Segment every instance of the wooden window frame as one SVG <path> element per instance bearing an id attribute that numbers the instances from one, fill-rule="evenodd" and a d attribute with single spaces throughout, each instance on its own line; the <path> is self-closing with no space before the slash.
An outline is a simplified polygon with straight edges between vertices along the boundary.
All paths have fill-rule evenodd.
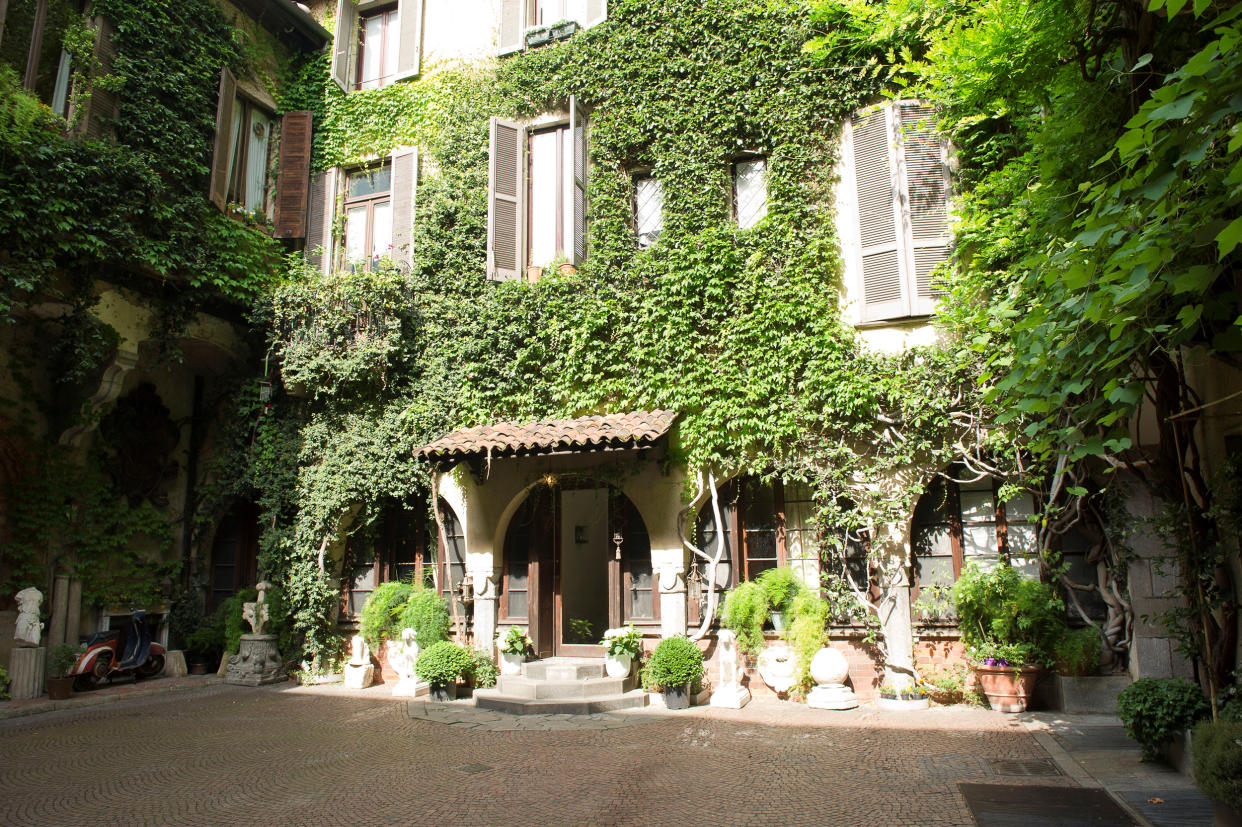
<path id="1" fill-rule="evenodd" d="M 449 536 L 459 539 L 464 546 L 465 540 L 464 530 L 458 517 L 449 504 L 442 502 L 436 506 L 441 509 L 441 521 L 445 531 L 437 531 L 437 554 L 435 563 L 439 574 L 439 595 L 447 601 L 455 600 L 454 590 L 447 550 L 446 535 L 450 524 L 449 515 L 452 515 L 452 522 L 458 532 Z M 463 580 L 468 573 L 466 552 L 463 548 L 461 563 L 455 562 L 450 565 L 460 566 Z M 461 615 L 464 627 L 469 628 L 469 608 L 463 605 L 463 610 Z M 452 602 L 449 602 L 449 616 L 453 616 Z"/>
<path id="2" fill-rule="evenodd" d="M 394 206 L 393 195 L 392 164 L 391 159 L 387 159 L 374 168 L 359 168 L 347 171 L 344 177 L 344 198 L 342 204 L 342 216 L 346 230 L 343 247 L 346 267 L 358 266 L 349 260 L 348 218 L 350 210 L 364 205 L 366 209 L 365 230 L 363 236 L 363 248 L 366 252 L 366 256 L 364 270 L 370 270 L 376 262 L 372 258 L 374 235 L 374 213 L 375 207 L 385 203 L 389 204 L 391 212 Z M 389 169 L 389 186 L 387 190 L 362 196 L 349 197 L 349 181 L 352 176 L 376 172 L 386 167 Z"/>
<path id="3" fill-rule="evenodd" d="M 240 204 L 248 210 L 245 197 L 249 182 L 248 178 L 250 145 L 250 133 L 252 126 L 252 116 L 257 109 L 267 117 L 269 124 L 269 131 L 267 148 L 268 154 L 263 167 L 263 179 L 259 187 L 263 192 L 262 202 L 257 209 L 265 214 L 268 210 L 270 170 L 273 148 L 279 143 L 276 139 L 278 134 L 276 116 L 239 90 L 235 97 L 234 107 L 242 107 L 242 117 L 237 137 L 238 145 L 229 167 L 226 189 L 226 202 Z M 233 155 L 233 147 L 228 151 Z M 231 124 L 227 127 L 231 130 Z"/>
<path id="4" fill-rule="evenodd" d="M 400 579 L 399 565 L 411 565 L 407 563 L 399 564 L 396 559 L 396 547 L 395 536 L 399 526 L 385 520 L 380 540 L 370 560 L 375 576 L 372 592 L 381 584 Z M 416 582 L 425 583 L 427 568 L 430 562 L 427 558 L 426 527 L 422 527 L 414 532 L 415 544 L 414 575 Z M 353 591 L 353 581 L 343 578 L 341 585 L 340 610 L 339 614 L 342 621 L 353 622 L 358 621 L 359 615 L 350 611 L 350 604 Z"/>
<path id="5" fill-rule="evenodd" d="M 388 54 L 389 27 L 396 27 L 398 31 L 397 55 L 394 59 L 394 64 L 399 61 L 400 51 L 400 10 L 398 4 L 388 6 L 359 13 L 356 25 L 357 51 L 354 60 L 355 64 L 353 81 L 351 87 L 354 92 L 364 89 L 363 83 L 374 83 L 366 89 L 379 89 L 391 84 L 401 74 L 398 66 L 391 74 L 369 79 L 362 78 L 366 50 L 365 37 L 366 24 L 369 19 L 382 17 L 379 68 L 383 71 Z"/>
<path id="6" fill-rule="evenodd" d="M 546 219 L 537 220 L 534 207 L 533 190 L 535 177 L 532 173 L 534 153 L 531 149 L 531 139 L 538 135 L 553 133 L 557 135 L 555 147 L 555 168 L 556 172 L 555 189 L 555 247 L 559 252 L 553 258 L 572 257 L 572 250 L 567 257 L 565 241 L 565 212 L 566 208 L 565 187 L 566 143 L 572 142 L 571 125 L 566 121 L 527 130 L 526 140 L 525 179 L 524 197 L 526 205 L 525 248 L 524 257 L 526 261 L 535 264 L 532 253 L 536 223 L 542 224 Z M 546 266 L 547 262 L 540 262 L 539 266 Z"/>

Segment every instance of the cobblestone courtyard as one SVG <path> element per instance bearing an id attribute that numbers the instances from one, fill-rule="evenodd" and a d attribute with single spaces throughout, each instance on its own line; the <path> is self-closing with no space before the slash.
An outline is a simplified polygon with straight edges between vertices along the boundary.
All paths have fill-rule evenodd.
<path id="1" fill-rule="evenodd" d="M 356 695 L 288 686 L 257 689 L 224 686 L 0 722 L 0 825 L 110 824 L 728 824 L 957 825 L 973 823 L 957 782 L 1076 785 L 1057 773 L 1030 775 L 1030 768 L 1051 764 L 1033 736 L 1005 717 L 982 710 L 945 709 L 919 713 L 888 713 L 867 709 L 833 714 L 775 701 L 756 701 L 743 710 L 694 709 L 676 713 L 650 711 L 618 717 L 527 719 L 392 699 L 382 687 Z"/>

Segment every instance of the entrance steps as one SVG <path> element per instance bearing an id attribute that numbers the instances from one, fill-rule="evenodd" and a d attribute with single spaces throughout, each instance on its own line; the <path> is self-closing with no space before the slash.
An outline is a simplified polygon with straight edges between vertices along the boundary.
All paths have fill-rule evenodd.
<path id="1" fill-rule="evenodd" d="M 588 714 L 642 707 L 647 703 L 647 694 L 637 687 L 637 678 L 633 675 L 623 678 L 606 677 L 603 659 L 557 657 L 523 664 L 521 675 L 500 676 L 494 689 L 479 689 L 474 692 L 476 706 L 514 714 Z"/>

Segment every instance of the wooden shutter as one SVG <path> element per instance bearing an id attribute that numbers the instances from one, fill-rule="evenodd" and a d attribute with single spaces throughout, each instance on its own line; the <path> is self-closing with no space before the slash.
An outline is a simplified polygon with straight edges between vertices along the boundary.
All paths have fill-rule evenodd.
<path id="1" fill-rule="evenodd" d="M 279 167 L 277 183 L 274 225 L 274 237 L 290 239 L 303 238 L 306 234 L 308 189 L 312 146 L 312 113 L 308 111 L 287 112 L 282 118 Z"/>
<path id="2" fill-rule="evenodd" d="M 500 0 L 500 13 L 498 31 L 498 53 L 502 55 L 522 50 L 526 15 L 526 0 Z"/>
<path id="3" fill-rule="evenodd" d="M 401 0 L 398 11 L 399 21 L 399 48 L 396 81 L 407 80 L 418 76 L 421 66 L 423 0 Z"/>
<path id="4" fill-rule="evenodd" d="M 356 49 L 358 12 L 354 0 L 338 0 L 337 6 L 333 56 L 331 66 L 331 75 L 333 79 L 343 91 L 348 91 L 353 82 L 350 71 Z"/>
<path id="5" fill-rule="evenodd" d="M 579 106 L 575 96 L 570 96 L 570 135 L 572 146 L 573 203 L 572 208 L 572 240 L 569 251 L 573 264 L 580 265 L 586 258 L 586 201 L 587 155 L 587 127 L 585 114 Z"/>
<path id="6" fill-rule="evenodd" d="M 523 218 L 525 126 L 517 122 L 492 117 L 490 124 L 489 173 L 489 199 L 487 269 L 488 278 L 498 280 L 520 278 L 524 259 Z"/>
<path id="7" fill-rule="evenodd" d="M 412 244 L 418 169 L 418 160 L 417 149 L 410 147 L 400 147 L 392 154 L 391 163 L 392 242 L 393 248 L 392 258 L 398 264 L 407 268 L 411 266 L 413 257 Z"/>
<path id="8" fill-rule="evenodd" d="M 111 22 L 97 14 L 90 23 L 95 32 L 90 92 L 88 97 L 81 103 L 82 109 L 70 113 L 69 120 L 74 124 L 73 133 L 95 139 L 104 140 L 114 136 L 113 123 L 119 115 L 119 95 L 115 92 L 102 89 L 93 81 L 111 72 L 116 53 L 112 38 L 114 29 Z"/>
<path id="9" fill-rule="evenodd" d="M 229 178 L 231 163 L 232 125 L 236 94 L 236 80 L 228 68 L 224 67 L 221 71 L 217 107 L 216 130 L 209 188 L 209 197 L 212 203 L 222 210 L 226 208 Z"/>
<path id="10" fill-rule="evenodd" d="M 606 20 L 607 16 L 607 0 L 587 0 L 586 5 L 586 19 L 583 23 L 584 27 L 588 28 Z"/>
<path id="11" fill-rule="evenodd" d="M 915 315 L 932 314 L 943 291 L 932 287 L 931 274 L 937 265 L 947 259 L 950 241 L 949 224 L 949 173 L 945 157 L 946 147 L 934 130 L 935 117 L 933 108 L 913 102 L 902 102 L 895 106 L 900 132 L 901 159 L 904 185 L 902 197 L 909 229 L 906 288 L 911 300 L 910 312 Z"/>
<path id="12" fill-rule="evenodd" d="M 909 313 L 905 296 L 901 249 L 899 245 L 900 211 L 895 175 L 895 148 L 888 108 L 880 108 L 859 116 L 853 123 L 853 164 L 859 232 L 859 248 L 863 303 L 863 321 L 902 317 Z"/>
<path id="13" fill-rule="evenodd" d="M 333 239 L 332 228 L 336 203 L 336 191 L 337 171 L 333 169 L 316 173 L 310 176 L 308 214 L 308 222 L 304 252 L 308 263 L 322 272 L 327 273 L 331 271 L 333 256 Z"/>

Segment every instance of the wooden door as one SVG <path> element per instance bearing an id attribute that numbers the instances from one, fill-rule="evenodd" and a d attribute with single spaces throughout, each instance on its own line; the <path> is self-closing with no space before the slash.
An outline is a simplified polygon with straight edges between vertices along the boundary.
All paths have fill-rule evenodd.
<path id="1" fill-rule="evenodd" d="M 554 490 L 532 495 L 541 497 L 541 501 L 535 505 L 530 535 L 529 562 L 529 607 L 530 633 L 539 659 L 555 655 L 555 645 L 559 637 L 559 631 L 556 627 L 557 579 L 556 564 L 557 560 L 556 548 L 558 537 L 558 493 Z"/>

